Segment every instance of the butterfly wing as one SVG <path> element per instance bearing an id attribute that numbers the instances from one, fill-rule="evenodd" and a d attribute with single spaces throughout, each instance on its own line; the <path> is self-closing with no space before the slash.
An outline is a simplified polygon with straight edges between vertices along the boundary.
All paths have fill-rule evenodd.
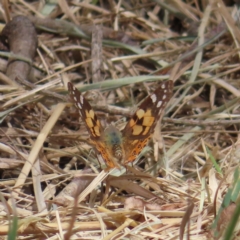
<path id="1" fill-rule="evenodd" d="M 134 161 L 142 150 L 146 145 L 154 130 L 158 120 L 161 118 L 165 107 L 170 99 L 172 95 L 173 85 L 173 81 L 169 80 L 169 81 L 161 83 L 161 85 L 150 95 L 140 104 L 138 108 L 129 121 L 126 126 L 123 130 L 122 133 L 124 137 L 123 144 L 125 151 L 125 155 L 124 164 Z"/>
<path id="2" fill-rule="evenodd" d="M 90 135 L 90 138 L 98 151 L 100 153 L 108 168 L 112 168 L 117 167 L 115 163 L 112 159 L 109 152 L 107 147 L 102 139 L 103 134 L 104 130 L 100 122 L 97 118 L 96 114 L 89 103 L 83 96 L 80 91 L 76 89 L 72 83 L 68 82 L 68 90 L 72 101 L 75 105 L 78 110 L 80 116 L 83 121 L 84 121 L 88 131 Z"/>

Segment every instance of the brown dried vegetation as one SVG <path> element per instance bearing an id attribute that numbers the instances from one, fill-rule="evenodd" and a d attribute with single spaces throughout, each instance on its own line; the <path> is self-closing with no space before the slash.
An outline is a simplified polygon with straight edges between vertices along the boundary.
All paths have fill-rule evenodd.
<path id="1" fill-rule="evenodd" d="M 18 216 L 18 235 L 30 239 L 46 239 L 60 235 L 62 239 L 181 239 L 184 234 L 191 239 L 215 239 L 211 225 L 228 189 L 232 184 L 234 171 L 239 165 L 239 116 L 240 79 L 239 52 L 240 34 L 237 9 L 229 1 L 227 7 L 221 0 L 211 1 L 177 1 L 101 1 L 95 5 L 81 1 L 71 1 L 59 0 L 57 4 L 40 1 L 13 1 L 9 6 L 5 0 L 1 17 L 1 46 L 0 73 L 1 85 L 0 130 L 1 218 L 0 235 L 7 236 L 11 216 Z M 157 126 L 153 137 L 134 166 L 108 172 L 102 171 L 95 151 L 89 143 L 89 136 L 74 107 L 69 100 L 66 86 L 69 81 L 85 94 L 101 120 L 106 123 L 114 122 L 121 130 L 135 106 L 158 86 L 159 81 L 174 80 L 174 94 L 168 105 L 162 122 Z M 235 202 L 224 210 L 216 229 L 222 233 L 230 220 L 229 214 L 235 211 Z M 234 235 L 239 238 L 239 228 Z"/>

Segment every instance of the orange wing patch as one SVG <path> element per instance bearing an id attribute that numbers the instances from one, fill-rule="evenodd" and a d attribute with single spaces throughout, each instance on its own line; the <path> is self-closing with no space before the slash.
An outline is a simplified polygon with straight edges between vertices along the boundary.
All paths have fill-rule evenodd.
<path id="1" fill-rule="evenodd" d="M 120 168 L 119 166 L 114 159 L 109 153 L 107 150 L 107 149 L 103 142 L 95 142 L 95 146 L 98 151 L 101 155 L 103 159 L 108 167 L 108 169 L 115 168 L 113 167 Z"/>
<path id="2" fill-rule="evenodd" d="M 85 112 L 86 116 L 85 121 L 87 126 L 90 130 L 92 135 L 96 138 L 96 137 L 100 137 L 101 135 L 100 133 L 101 125 L 99 120 L 97 120 L 96 116 L 93 110 L 92 109 L 88 112 L 86 109 Z"/>
<path id="3" fill-rule="evenodd" d="M 135 161 L 138 156 L 141 152 L 142 150 L 146 145 L 147 144 L 150 137 L 149 137 L 147 138 L 146 138 L 142 140 L 137 140 L 133 141 L 132 145 L 133 145 L 132 149 L 133 150 L 128 153 L 128 156 L 125 161 L 124 164 L 128 164 L 127 163 Z"/>

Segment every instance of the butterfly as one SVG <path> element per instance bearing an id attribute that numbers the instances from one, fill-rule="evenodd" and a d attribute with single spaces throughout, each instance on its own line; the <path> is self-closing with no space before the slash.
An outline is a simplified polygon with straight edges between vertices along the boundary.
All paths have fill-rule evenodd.
<path id="1" fill-rule="evenodd" d="M 120 168 L 120 165 L 125 165 L 135 160 L 146 145 L 151 137 L 158 121 L 162 117 L 164 110 L 172 95 L 173 87 L 173 81 L 169 80 L 160 84 L 160 86 L 141 103 L 122 131 L 118 130 L 115 126 L 111 124 L 104 129 L 97 117 L 96 114 L 87 100 L 83 96 L 79 90 L 77 90 L 71 82 L 68 82 L 68 89 L 71 100 L 75 105 L 78 110 L 80 117 L 84 121 L 90 136 L 93 146 L 95 147 L 102 157 L 107 166 L 107 169 Z"/>

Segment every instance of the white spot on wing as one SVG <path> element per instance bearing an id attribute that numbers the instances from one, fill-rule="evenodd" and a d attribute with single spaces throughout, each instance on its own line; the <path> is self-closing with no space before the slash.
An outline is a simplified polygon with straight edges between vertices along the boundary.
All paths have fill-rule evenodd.
<path id="1" fill-rule="evenodd" d="M 77 102 L 77 100 L 76 96 L 73 96 L 74 101 Z"/>
<path id="2" fill-rule="evenodd" d="M 77 103 L 78 108 L 81 109 L 82 109 L 82 105 L 79 103 Z"/>
<path id="3" fill-rule="evenodd" d="M 82 94 L 80 97 L 80 102 L 83 106 L 83 99 L 84 101 Z"/>
<path id="4" fill-rule="evenodd" d="M 162 103 L 162 101 L 158 101 L 157 106 L 157 108 L 161 107 Z"/>
<path id="5" fill-rule="evenodd" d="M 155 103 L 157 99 L 156 94 L 153 94 L 149 97 L 151 98 L 153 103 Z"/>
<path id="6" fill-rule="evenodd" d="M 166 95 L 163 95 L 162 99 L 164 99 L 162 100 L 166 99 Z"/>
<path id="7" fill-rule="evenodd" d="M 165 84 L 162 84 L 161 87 L 163 89 L 165 89 L 166 85 L 165 87 Z"/>

